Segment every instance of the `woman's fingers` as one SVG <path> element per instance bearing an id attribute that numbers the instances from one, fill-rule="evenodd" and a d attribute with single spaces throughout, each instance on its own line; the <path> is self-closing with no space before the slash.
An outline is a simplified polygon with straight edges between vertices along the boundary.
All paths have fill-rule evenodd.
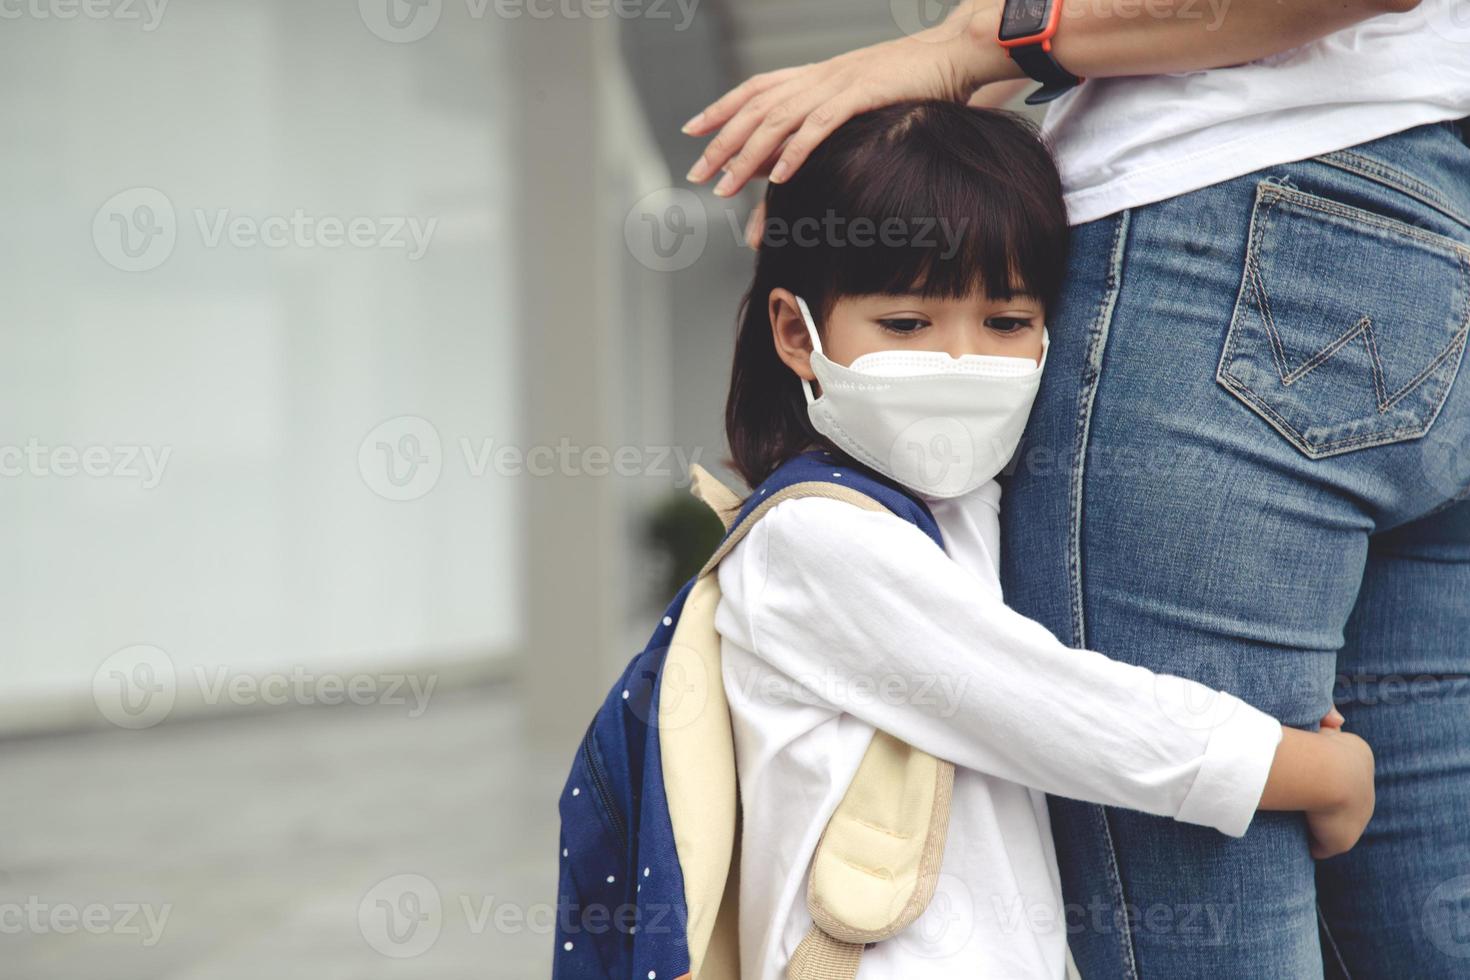
<path id="1" fill-rule="evenodd" d="M 880 106 L 917 98 L 967 99 L 972 92 L 975 73 L 956 60 L 956 50 L 947 44 L 929 43 L 917 36 L 874 44 L 822 62 L 756 76 L 736 88 L 686 124 L 684 132 L 699 136 L 718 131 L 688 174 L 689 181 L 701 183 L 723 168 L 726 173 L 714 190 L 720 197 L 735 194 L 784 143 L 770 179 L 779 184 L 797 170 L 818 144 L 851 117 Z"/>
<path id="2" fill-rule="evenodd" d="M 767 90 L 752 98 L 731 118 L 724 124 L 708 145 L 690 176 L 697 183 L 704 178 L 695 174 L 709 175 L 720 169 L 727 170 L 726 177 L 716 186 L 715 193 L 720 196 L 729 193 L 729 173 L 738 163 L 743 169 L 752 165 L 750 143 L 754 135 L 763 127 L 777 126 L 788 120 L 795 109 L 788 101 L 800 92 L 801 81 L 792 85 L 782 85 Z M 762 162 L 764 156 L 754 162 Z"/>
<path id="3" fill-rule="evenodd" d="M 732 117 L 753 97 L 784 82 L 810 66 L 803 65 L 785 68 L 752 76 L 690 119 L 681 130 L 687 135 L 702 136 L 719 128 Z"/>
<path id="4" fill-rule="evenodd" d="M 728 196 L 735 193 L 751 178 L 768 171 L 789 137 L 801 128 L 814 112 L 831 103 L 836 93 L 834 89 L 822 88 L 805 92 L 798 88 L 782 88 L 770 92 L 771 105 L 760 105 L 760 99 L 755 100 L 722 130 L 721 137 L 730 131 L 733 140 L 740 140 L 739 150 L 723 164 L 726 173 L 713 191 L 718 196 Z"/>
<path id="5" fill-rule="evenodd" d="M 770 180 L 780 184 L 799 168 L 815 148 L 844 122 L 872 107 L 870 100 L 858 91 L 850 90 L 839 96 L 826 101 L 808 113 L 801 126 L 787 141 L 781 155 L 770 171 Z"/>
<path id="6" fill-rule="evenodd" d="M 746 140 L 759 124 L 769 102 L 779 90 L 774 89 L 749 98 L 720 128 L 687 174 L 687 179 L 694 183 L 701 183 L 725 166 L 728 160 L 740 152 Z"/>
<path id="7" fill-rule="evenodd" d="M 1336 707 L 1332 707 L 1321 721 L 1321 728 L 1324 730 L 1340 730 L 1345 722 L 1345 718 Z"/>
<path id="8" fill-rule="evenodd" d="M 810 90 L 810 79 L 802 78 L 772 87 L 752 97 L 720 128 L 690 172 L 689 179 L 698 184 L 721 168 L 727 171 L 726 178 L 716 186 L 715 193 L 723 197 L 732 193 L 753 174 L 757 166 L 765 162 L 790 132 L 794 130 L 819 95 Z M 729 174 L 739 171 L 739 182 L 732 186 Z"/>

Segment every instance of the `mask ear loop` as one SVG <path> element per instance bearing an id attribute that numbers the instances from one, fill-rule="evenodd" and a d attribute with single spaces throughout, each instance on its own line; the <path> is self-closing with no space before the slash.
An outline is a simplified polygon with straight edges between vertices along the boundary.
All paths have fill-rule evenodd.
<path id="1" fill-rule="evenodd" d="M 796 300 L 811 340 L 814 354 L 824 356 L 821 344 L 814 321 L 807 304 L 800 296 L 795 296 Z M 811 383 L 807 378 L 800 379 L 807 404 L 810 405 L 816 401 Z"/>

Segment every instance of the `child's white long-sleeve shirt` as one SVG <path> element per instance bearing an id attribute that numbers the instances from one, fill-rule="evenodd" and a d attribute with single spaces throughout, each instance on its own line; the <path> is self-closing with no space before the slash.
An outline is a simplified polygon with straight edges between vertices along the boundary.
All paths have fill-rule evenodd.
<path id="1" fill-rule="evenodd" d="M 723 595 L 715 621 L 722 638 L 724 682 L 732 713 L 743 813 L 740 893 L 742 974 L 746 980 L 777 980 L 811 923 L 805 904 L 807 871 L 819 837 L 848 786 L 876 727 L 956 766 L 950 828 L 936 896 L 924 916 L 895 938 L 869 947 L 862 958 L 859 980 L 1061 978 L 1064 972 L 1067 921 L 1080 925 L 1087 910 L 1064 910 L 1044 793 L 1136 809 L 1243 835 L 1256 809 L 1282 732 L 1277 721 L 1226 693 L 1064 646 L 1044 627 L 1005 606 L 999 583 L 998 485 L 993 481 L 959 499 L 931 502 L 948 554 L 902 518 L 828 499 L 806 498 L 780 502 L 724 560 L 717 572 Z M 1204 938 L 1221 924 L 1191 923 Z"/>

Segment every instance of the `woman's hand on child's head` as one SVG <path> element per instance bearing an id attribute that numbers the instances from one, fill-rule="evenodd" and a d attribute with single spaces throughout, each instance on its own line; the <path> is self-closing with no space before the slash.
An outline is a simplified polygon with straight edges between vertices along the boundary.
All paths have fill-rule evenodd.
<path id="1" fill-rule="evenodd" d="M 1367 743 L 1356 735 L 1341 731 L 1342 717 L 1334 710 L 1322 720 L 1326 766 L 1323 776 L 1334 788 L 1326 805 L 1306 811 L 1311 857 L 1320 860 L 1346 852 L 1357 843 L 1373 813 L 1375 802 L 1373 753 Z M 1329 721 L 1336 714 L 1336 723 Z"/>
<path id="2" fill-rule="evenodd" d="M 714 188 L 717 196 L 733 195 L 750 179 L 766 172 L 778 184 L 795 172 L 815 147 L 849 118 L 872 109 L 912 99 L 939 99 L 964 103 L 982 83 L 1022 74 L 993 39 L 998 18 L 994 5 L 960 4 L 942 23 L 897 39 L 858 49 L 826 60 L 755 75 L 691 118 L 682 131 L 691 136 L 705 136 L 719 131 L 690 170 L 687 179 L 700 184 L 722 169 L 727 172 Z"/>

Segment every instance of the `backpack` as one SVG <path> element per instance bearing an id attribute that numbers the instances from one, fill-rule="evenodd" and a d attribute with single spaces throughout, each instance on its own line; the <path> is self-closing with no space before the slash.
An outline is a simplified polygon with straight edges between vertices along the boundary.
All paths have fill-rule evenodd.
<path id="1" fill-rule="evenodd" d="M 720 597 L 716 567 L 763 515 L 782 500 L 813 496 L 841 500 L 869 510 L 886 510 L 916 525 L 942 548 L 941 530 L 926 507 L 877 474 L 821 451 L 811 451 L 784 463 L 743 501 L 697 465 L 691 469 L 692 492 L 720 515 L 727 535 L 701 571 L 672 600 L 645 648 L 633 659 L 587 728 L 559 801 L 561 846 L 553 980 L 738 980 L 739 800 L 729 708 L 725 699 L 714 616 Z M 787 980 L 853 980 L 865 944 L 889 938 L 917 919 L 934 894 L 948 826 L 953 767 L 879 731 L 818 844 L 806 895 L 814 924 L 788 965 Z"/>

